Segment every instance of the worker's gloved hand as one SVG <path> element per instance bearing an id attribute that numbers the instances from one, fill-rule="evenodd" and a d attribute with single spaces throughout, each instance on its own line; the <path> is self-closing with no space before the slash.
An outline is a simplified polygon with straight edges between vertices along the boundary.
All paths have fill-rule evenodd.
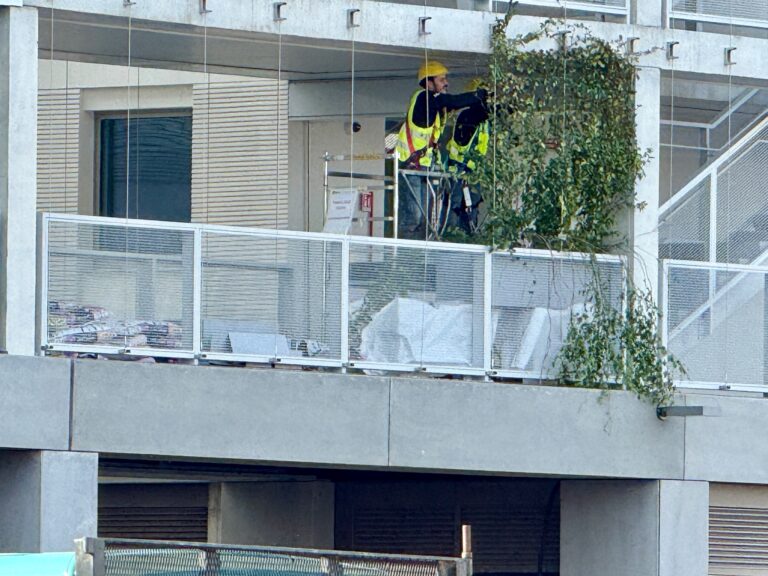
<path id="1" fill-rule="evenodd" d="M 475 96 L 482 102 L 486 103 L 488 96 L 488 90 L 484 88 L 478 88 L 475 92 Z"/>

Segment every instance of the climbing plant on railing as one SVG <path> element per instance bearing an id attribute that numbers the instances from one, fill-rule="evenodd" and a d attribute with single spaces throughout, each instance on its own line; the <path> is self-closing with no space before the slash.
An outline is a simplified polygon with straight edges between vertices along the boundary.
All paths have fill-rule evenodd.
<path id="1" fill-rule="evenodd" d="M 621 44 L 595 38 L 585 26 L 548 21 L 537 31 L 509 39 L 507 35 L 510 14 L 497 22 L 492 35 L 492 54 L 486 83 L 492 95 L 490 102 L 491 142 L 487 158 L 477 158 L 478 170 L 469 176 L 470 182 L 485 192 L 486 212 L 477 240 L 502 248 L 529 246 L 594 253 L 617 247 L 622 240 L 617 231 L 617 217 L 636 207 L 635 188 L 649 154 L 637 147 L 635 117 L 636 64 Z M 657 405 L 671 401 L 674 374 L 684 372 L 682 365 L 663 347 L 658 330 L 660 314 L 649 292 L 630 287 L 620 302 L 610 300 L 595 267 L 593 280 L 585 293 L 585 311 L 573 314 L 565 343 L 558 356 L 559 379 L 565 383 L 596 388 L 620 386 Z"/>
<path id="2" fill-rule="evenodd" d="M 557 359 L 559 380 L 579 386 L 605 389 L 617 386 L 636 393 L 639 397 L 647 400 L 658 406 L 669 403 L 674 391 L 673 376 L 685 374 L 684 367 L 663 345 L 658 333 L 659 311 L 649 293 L 630 286 L 619 302 L 611 301 L 611 292 L 600 280 L 599 275 L 595 274 L 588 291 L 585 311 L 572 315 L 566 339 Z"/>
<path id="3" fill-rule="evenodd" d="M 492 95 L 490 102 L 491 142 L 487 157 L 478 162 L 478 169 L 470 178 L 485 193 L 487 210 L 479 240 L 499 247 L 534 246 L 583 251 L 595 251 L 617 241 L 616 217 L 635 205 L 634 187 L 647 155 L 638 149 L 635 136 L 635 87 L 636 69 L 632 58 L 624 54 L 620 43 L 613 44 L 592 36 L 585 26 L 547 21 L 535 32 L 509 39 L 506 30 L 511 18 L 510 13 L 495 25 L 492 36 L 492 54 L 486 83 Z"/>

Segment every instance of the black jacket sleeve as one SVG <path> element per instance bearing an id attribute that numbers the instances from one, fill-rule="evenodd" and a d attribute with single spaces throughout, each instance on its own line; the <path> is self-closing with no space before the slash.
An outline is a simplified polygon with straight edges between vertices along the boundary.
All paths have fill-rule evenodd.
<path id="1" fill-rule="evenodd" d="M 477 96 L 475 92 L 469 92 L 458 94 L 445 94 L 443 93 L 437 94 L 423 90 L 419 96 L 414 106 L 413 117 L 413 122 L 418 126 L 426 128 L 433 124 L 438 113 L 446 112 L 481 104 L 481 100 Z"/>

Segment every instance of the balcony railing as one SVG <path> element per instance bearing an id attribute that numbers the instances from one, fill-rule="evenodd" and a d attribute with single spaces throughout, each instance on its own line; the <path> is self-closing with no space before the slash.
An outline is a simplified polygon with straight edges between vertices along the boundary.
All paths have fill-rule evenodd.
<path id="1" fill-rule="evenodd" d="M 40 227 L 41 300 L 40 345 L 45 352 L 74 352 L 298 365 L 344 368 L 544 379 L 553 375 L 554 361 L 566 335 L 572 313 L 585 310 L 585 289 L 596 269 L 618 307 L 624 286 L 624 264 L 618 256 L 600 256 L 594 261 L 585 255 L 534 250 L 495 253 L 483 246 L 202 225 L 43 214 Z"/>
<path id="2" fill-rule="evenodd" d="M 676 384 L 684 387 L 768 391 L 767 349 L 768 343 L 768 267 L 753 265 L 739 265 L 667 260 L 663 265 L 662 298 L 663 321 L 662 335 L 669 349 L 686 367 L 687 377 Z"/>
<path id="3" fill-rule="evenodd" d="M 670 19 L 684 20 L 705 23 L 723 24 L 751 28 L 768 28 L 768 4 L 760 0 L 671 0 L 668 4 L 668 15 Z"/>

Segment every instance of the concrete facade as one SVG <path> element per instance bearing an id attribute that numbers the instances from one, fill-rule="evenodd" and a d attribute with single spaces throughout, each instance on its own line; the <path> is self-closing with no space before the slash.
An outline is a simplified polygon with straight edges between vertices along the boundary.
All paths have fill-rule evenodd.
<path id="1" fill-rule="evenodd" d="M 201 67 L 225 74 L 284 74 L 294 82 L 289 92 L 291 119 L 303 122 L 331 119 L 337 124 L 314 135 L 308 125 L 291 141 L 304 151 L 303 138 L 343 140 L 339 124 L 352 104 L 348 91 L 349 51 L 354 46 L 363 75 L 356 103 L 360 115 L 370 115 L 371 143 L 379 139 L 384 117 L 399 113 L 412 85 L 413 72 L 429 49 L 467 77 L 486 63 L 493 13 L 431 7 L 428 34 L 418 33 L 424 6 L 358 0 L 363 24 L 353 31 L 347 24 L 348 0 L 294 0 L 287 5 L 285 22 L 275 22 L 272 2 L 217 1 L 206 16 L 189 0 L 126 4 L 119 1 L 57 0 L 55 8 L 65 14 L 56 43 L 41 27 L 37 18 L 52 6 L 50 0 L 0 0 L 0 346 L 14 355 L 0 357 L 0 552 L 70 550 L 72 539 L 97 533 L 98 461 L 100 457 L 305 467 L 387 473 L 525 476 L 561 479 L 561 571 L 562 575 L 701 576 L 707 573 L 710 482 L 768 485 L 768 452 L 761 434 L 768 412 L 763 396 L 692 392 L 675 398 L 677 404 L 718 406 L 720 417 L 658 420 L 652 407 L 627 393 L 456 380 L 359 376 L 319 372 L 156 365 L 35 358 L 35 293 L 43 279 L 35 269 L 35 169 L 37 132 L 38 48 L 119 66 L 105 82 L 96 111 L 125 106 L 119 78 L 126 64 L 114 35 L 130 24 L 138 29 L 134 58 L 148 65 L 190 67 L 177 75 L 179 86 L 168 90 L 150 72 L 144 79 L 156 89 L 147 106 L 189 105 L 192 94 L 184 85 L 200 81 Z M 763 85 L 768 79 L 765 39 L 667 28 L 662 0 L 632 2 L 627 24 L 590 22 L 593 34 L 606 39 L 637 37 L 640 70 L 637 88 L 639 144 L 652 158 L 636 191 L 644 208 L 629 216 L 635 284 L 657 289 L 660 123 L 664 75 L 673 72 L 689 78 L 744 80 Z M 330 482 L 232 482 L 210 481 L 208 529 L 212 541 L 333 547 L 336 497 Z M 510 37 L 539 27 L 541 18 L 520 15 L 510 25 Z M 200 36 L 210 28 L 217 44 L 210 63 L 201 61 Z M 315 228 L 321 212 L 306 207 L 307 217 L 294 219 Z M 725 47 L 736 48 L 738 65 L 728 66 L 723 59 Z M 286 44 L 285 62 L 277 62 L 276 38 Z M 678 42 L 674 61 L 664 53 L 668 42 Z M 312 68 L 322 65 L 324 72 L 318 83 Z M 303 207 L 311 201 L 303 196 L 290 200 Z M 459 0 L 456 8 L 469 8 L 474 2 Z M 755 501 L 732 499 L 744 507 Z M 395 84 L 386 95 L 382 84 Z M 166 52 L 180 59 L 169 63 Z"/>
<path id="2" fill-rule="evenodd" d="M 61 359 L 49 359 L 19 356 L 0 355 L 0 446 L 8 448 L 26 449 L 67 450 L 69 446 L 70 426 L 69 415 L 71 380 L 70 361 Z"/>
<path id="3" fill-rule="evenodd" d="M 37 9 L 9 6 L 0 8 L 0 74 L 0 348 L 14 354 L 33 355 L 35 350 L 36 238 L 36 158 L 37 136 L 37 69 L 38 63 L 37 40 L 38 24 Z"/>
<path id="4" fill-rule="evenodd" d="M 96 535 L 97 517 L 97 455 L 73 452 L 43 451 L 0 451 L 0 552 L 43 552 L 70 551 L 75 538 Z"/>
<path id="5" fill-rule="evenodd" d="M 29 449 L 68 449 L 86 452 L 178 458 L 203 458 L 255 462 L 457 473 L 491 473 L 573 477 L 656 478 L 768 485 L 768 469 L 760 465 L 765 450 L 760 436 L 748 433 L 768 418 L 768 401 L 748 394 L 688 393 L 676 398 L 678 404 L 715 407 L 721 416 L 657 419 L 654 408 L 625 391 L 603 393 L 593 390 L 415 378 L 353 376 L 288 370 L 222 368 L 75 360 L 70 374 L 69 360 L 0 357 L 0 390 L 6 391 L 0 439 L 4 446 Z M 46 410 L 33 409 L 40 397 L 46 398 Z"/>
<path id="6" fill-rule="evenodd" d="M 704 482 L 671 482 L 662 480 L 658 481 L 617 482 L 613 481 L 565 481 L 561 488 L 561 576 L 590 576 L 594 574 L 621 574 L 627 576 L 706 576 L 708 572 L 707 550 L 708 546 L 708 516 L 709 486 Z"/>
<path id="7" fill-rule="evenodd" d="M 227 482 L 212 484 L 210 491 L 209 518 L 209 541 L 239 544 L 327 549 L 334 548 L 334 487 L 331 482 L 267 482 L 241 483 Z"/>

